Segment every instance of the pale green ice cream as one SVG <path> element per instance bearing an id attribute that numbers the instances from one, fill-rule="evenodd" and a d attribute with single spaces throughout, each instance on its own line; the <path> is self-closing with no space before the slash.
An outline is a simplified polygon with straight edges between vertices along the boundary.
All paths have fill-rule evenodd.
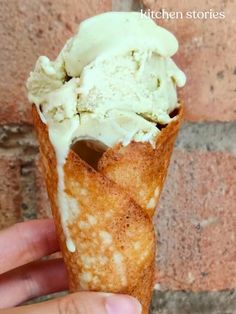
<path id="1" fill-rule="evenodd" d="M 158 26 L 151 20 L 139 13 L 124 13 L 110 12 L 93 17 L 81 23 L 77 32 L 73 38 L 68 41 L 55 61 L 51 61 L 46 57 L 39 57 L 35 69 L 31 74 L 27 83 L 30 102 L 41 108 L 40 114 L 43 121 L 53 127 L 61 127 L 57 122 L 62 122 L 66 119 L 77 119 L 76 137 L 99 139 L 107 146 L 112 146 L 119 142 L 126 144 L 132 140 L 153 142 L 158 132 L 155 123 L 168 124 L 171 120 L 169 114 L 178 106 L 176 86 L 183 86 L 185 82 L 185 75 L 175 64 L 170 57 L 178 50 L 178 43 L 174 36 L 166 30 Z M 99 137 L 100 129 L 104 135 Z M 108 126 L 109 132 L 104 129 Z"/>
<path id="2" fill-rule="evenodd" d="M 67 241 L 68 250 L 72 252 L 76 249 L 68 230 L 68 223 L 73 217 L 73 208 L 77 206 L 75 200 L 69 198 L 64 189 L 64 171 L 63 166 L 70 148 L 75 141 L 86 140 L 88 145 L 98 143 L 96 149 L 113 147 L 117 142 L 127 146 L 131 141 L 148 142 L 154 147 L 158 133 L 157 123 L 166 124 L 172 120 L 169 115 L 178 105 L 176 87 L 184 86 L 186 79 L 184 73 L 177 67 L 170 57 L 178 50 L 178 43 L 175 37 L 166 30 L 158 26 L 151 20 L 139 13 L 122 13 L 110 12 L 93 17 L 81 23 L 77 32 L 73 38 L 68 41 L 55 61 L 51 61 L 45 56 L 39 58 L 34 69 L 27 82 L 28 96 L 31 103 L 35 104 L 42 121 L 47 124 L 50 140 L 55 150 L 57 161 L 58 187 L 58 194 L 57 199 L 60 212 L 62 225 Z"/>

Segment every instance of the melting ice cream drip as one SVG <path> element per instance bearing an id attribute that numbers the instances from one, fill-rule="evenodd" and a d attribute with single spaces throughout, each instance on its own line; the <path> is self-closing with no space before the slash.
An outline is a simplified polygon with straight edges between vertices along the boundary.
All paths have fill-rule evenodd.
<path id="1" fill-rule="evenodd" d="M 67 247 L 70 252 L 75 252 L 76 248 L 74 243 L 70 235 L 70 232 L 68 226 L 69 222 L 76 212 L 78 213 L 79 211 L 78 205 L 76 200 L 68 196 L 65 191 L 65 186 L 64 167 L 71 143 L 73 139 L 75 131 L 78 127 L 79 123 L 79 118 L 75 116 L 72 120 L 66 120 L 61 124 L 65 124 L 60 128 L 56 128 L 52 126 L 49 130 L 49 137 L 55 151 L 57 163 L 58 186 L 57 195 L 57 201 L 60 214 L 61 222 L 64 234 L 66 238 L 66 243 Z"/>
<path id="2" fill-rule="evenodd" d="M 67 247 L 70 252 L 75 252 L 76 248 L 74 243 L 70 235 L 70 232 L 68 228 L 68 225 L 70 217 L 69 210 L 69 206 L 66 193 L 64 191 L 65 186 L 64 183 L 64 174 L 63 165 L 57 165 L 58 179 L 58 193 L 57 198 L 58 202 L 58 206 L 60 210 L 61 219 L 63 231 L 66 238 L 66 243 Z"/>

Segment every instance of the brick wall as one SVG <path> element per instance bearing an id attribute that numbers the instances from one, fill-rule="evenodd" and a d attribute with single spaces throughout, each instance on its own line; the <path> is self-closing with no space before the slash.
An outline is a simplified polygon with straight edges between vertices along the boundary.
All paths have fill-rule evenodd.
<path id="1" fill-rule="evenodd" d="M 141 6 L 153 10 L 165 9 L 184 12 L 195 9 L 202 11 L 207 10 L 225 11 L 227 17 L 223 20 L 161 20 L 157 22 L 175 33 L 180 43 L 180 49 L 175 59 L 188 75 L 187 87 L 180 94 L 186 105 L 186 119 L 178 138 L 169 171 L 168 177 L 155 220 L 158 236 L 157 277 L 152 312 L 156 314 L 170 314 L 201 313 L 210 314 L 221 313 L 236 314 L 236 204 L 236 103 L 235 24 L 236 0 L 212 0 L 206 1 L 144 0 L 142 5 L 139 1 L 121 0 L 112 0 L 113 10 L 139 10 Z M 0 145 L 0 173 L 1 177 L 0 192 L 1 207 L 0 224 L 1 229 L 20 220 L 46 217 L 51 214 L 40 169 L 37 141 L 31 124 L 30 109 L 25 94 L 25 79 L 39 55 L 44 54 L 55 57 L 65 41 L 73 32 L 80 20 L 96 13 L 111 9 L 111 1 L 59 0 L 54 1 L 18 0 L 1 0 L 0 13 L 0 36 L 3 49 L 0 50 L 0 66 L 4 74 L 0 78 L 0 118 L 1 122 Z"/>

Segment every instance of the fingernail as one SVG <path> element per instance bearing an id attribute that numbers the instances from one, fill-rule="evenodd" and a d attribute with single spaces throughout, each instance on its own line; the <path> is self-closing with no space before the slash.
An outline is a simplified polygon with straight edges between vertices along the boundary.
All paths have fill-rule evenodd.
<path id="1" fill-rule="evenodd" d="M 108 297 L 107 296 L 105 306 L 107 313 L 108 314 L 141 314 L 142 310 L 141 304 L 140 304 L 138 300 L 134 298 L 129 296 L 119 295 L 112 295 Z"/>

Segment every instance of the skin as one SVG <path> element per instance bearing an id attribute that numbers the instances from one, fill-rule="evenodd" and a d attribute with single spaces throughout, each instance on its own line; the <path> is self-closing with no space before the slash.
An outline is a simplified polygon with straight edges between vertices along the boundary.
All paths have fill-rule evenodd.
<path id="1" fill-rule="evenodd" d="M 41 258 L 59 251 L 59 246 L 56 237 L 54 223 L 50 218 L 43 220 L 35 220 L 16 224 L 7 229 L 0 231 L 0 314 L 39 314 L 43 313 L 58 314 L 96 314 L 117 314 L 121 313 L 134 314 L 141 314 L 141 308 L 139 302 L 135 299 L 129 296 L 89 292 L 80 292 L 68 295 L 64 297 L 45 302 L 38 304 L 23 306 L 17 306 L 22 303 L 33 298 L 43 295 L 68 289 L 68 284 L 67 275 L 62 258 L 53 258 L 46 260 Z"/>

